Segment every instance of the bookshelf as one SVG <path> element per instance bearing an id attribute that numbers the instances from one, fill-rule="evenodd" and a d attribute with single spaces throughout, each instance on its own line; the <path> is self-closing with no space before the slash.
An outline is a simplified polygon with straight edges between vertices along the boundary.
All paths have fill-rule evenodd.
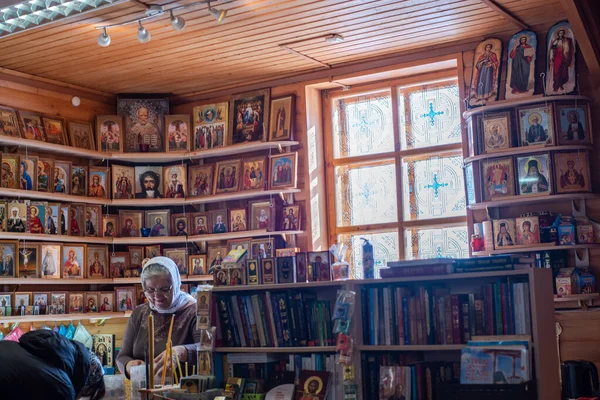
<path id="1" fill-rule="evenodd" d="M 220 353 L 267 353 L 271 354 L 284 353 L 288 354 L 303 353 L 319 353 L 336 352 L 336 346 L 309 346 L 305 347 L 216 347 L 213 351 Z"/>
<path id="2" fill-rule="evenodd" d="M 504 249 L 487 251 L 473 252 L 472 256 L 487 256 L 504 254 L 537 252 L 541 251 L 560 250 L 590 249 L 600 249 L 600 244 L 591 244 L 569 245 L 559 245 L 544 243 L 543 244 L 525 245 L 508 246 Z"/>
<path id="3" fill-rule="evenodd" d="M 141 279 L 139 276 L 134 278 L 105 278 L 101 279 L 77 278 L 48 279 L 36 278 L 0 278 L 0 285 L 103 285 L 126 284 L 141 284 Z M 194 282 L 198 282 L 213 281 L 213 275 L 200 275 L 198 276 L 182 276 L 181 281 L 185 283 Z"/>

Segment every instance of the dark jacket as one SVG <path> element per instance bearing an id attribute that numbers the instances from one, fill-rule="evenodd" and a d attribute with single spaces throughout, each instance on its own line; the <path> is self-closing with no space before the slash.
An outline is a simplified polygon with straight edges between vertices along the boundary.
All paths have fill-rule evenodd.
<path id="1" fill-rule="evenodd" d="M 90 361 L 87 349 L 80 343 L 70 340 L 52 331 L 43 329 L 26 333 L 18 342 L 0 340 L 0 399 L 30 399 L 59 400 L 74 400 L 85 385 L 90 366 Z"/>

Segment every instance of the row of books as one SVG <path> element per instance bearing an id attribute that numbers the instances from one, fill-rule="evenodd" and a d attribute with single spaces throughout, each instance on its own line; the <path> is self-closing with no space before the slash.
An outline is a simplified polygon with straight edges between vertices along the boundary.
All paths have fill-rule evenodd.
<path id="1" fill-rule="evenodd" d="M 420 276 L 435 275 L 443 275 L 457 273 L 463 273 L 484 272 L 510 270 L 515 269 L 513 260 L 510 255 L 499 255 L 495 256 L 467 258 L 463 259 L 452 259 L 446 258 L 415 260 L 405 260 L 389 262 L 386 269 L 380 271 L 381 278 L 390 278 Z"/>
<path id="2" fill-rule="evenodd" d="M 513 282 L 508 278 L 507 281 L 492 283 L 481 286 L 480 290 L 470 293 L 458 294 L 450 293 L 448 288 L 436 286 L 422 286 L 413 288 L 400 286 L 373 287 L 363 289 L 362 298 L 363 314 L 368 318 L 363 327 L 363 336 L 367 345 L 442 345 L 467 343 L 473 336 L 496 335 L 531 334 L 531 319 L 529 293 L 529 284 L 525 282 Z"/>
<path id="3" fill-rule="evenodd" d="M 332 301 L 317 300 L 316 295 L 299 292 L 268 292 L 252 295 L 222 295 L 217 297 L 217 304 L 221 336 L 223 346 L 236 347 L 281 347 L 304 346 L 326 346 L 335 345 L 335 337 L 332 331 Z"/>

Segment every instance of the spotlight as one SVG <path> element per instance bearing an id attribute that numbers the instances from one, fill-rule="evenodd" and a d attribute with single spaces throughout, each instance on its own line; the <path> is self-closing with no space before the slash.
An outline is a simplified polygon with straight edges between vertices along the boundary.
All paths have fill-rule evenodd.
<path id="1" fill-rule="evenodd" d="M 102 47 L 106 47 L 110 45 L 111 41 L 111 39 L 109 35 L 107 34 L 107 30 L 105 27 L 103 30 L 103 33 L 100 34 L 97 40 L 98 45 Z"/>
<path id="2" fill-rule="evenodd" d="M 333 34 L 328 36 L 325 39 L 328 43 L 333 44 L 340 43 L 344 41 L 344 37 L 338 34 Z"/>
<path id="3" fill-rule="evenodd" d="M 217 22 L 219 23 L 223 21 L 225 19 L 227 12 L 226 10 L 221 10 L 214 8 L 211 7 L 209 1 L 208 6 L 209 13 L 215 17 Z"/>
<path id="4" fill-rule="evenodd" d="M 151 38 L 151 34 L 150 33 L 147 29 L 143 27 L 143 26 L 140 19 L 139 22 L 139 26 L 137 36 L 139 42 L 141 43 L 145 43 L 149 42 Z"/>
<path id="5" fill-rule="evenodd" d="M 172 26 L 174 30 L 179 31 L 183 30 L 185 26 L 185 22 L 184 18 L 180 17 L 181 16 L 177 17 L 173 15 L 173 11 L 170 11 L 170 17 Z"/>

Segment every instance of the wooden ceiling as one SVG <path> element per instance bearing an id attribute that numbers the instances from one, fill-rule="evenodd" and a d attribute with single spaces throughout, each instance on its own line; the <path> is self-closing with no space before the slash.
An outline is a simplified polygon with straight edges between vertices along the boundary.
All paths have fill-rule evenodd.
<path id="1" fill-rule="evenodd" d="M 95 43 L 100 32 L 94 27 L 124 21 L 143 15 L 143 8 L 135 2 L 126 2 L 0 39 L 0 67 L 45 78 L 109 93 L 170 93 L 178 95 L 245 85 L 327 68 L 323 65 L 287 51 L 278 45 L 293 42 L 291 48 L 323 63 L 338 66 L 446 43 L 480 39 L 492 34 L 517 32 L 519 27 L 481 0 L 235 0 L 213 2 L 213 7 L 227 9 L 228 15 L 224 22 L 217 24 L 204 5 L 185 10 L 186 28 L 180 32 L 174 32 L 167 17 L 144 23 L 153 36 L 149 43 L 141 44 L 136 39 L 136 24 L 109 29 L 112 42 L 109 47 L 101 48 Z M 561 0 L 496 0 L 497 4 L 531 27 L 545 27 L 563 18 Z M 328 44 L 321 36 L 334 33 L 344 35 L 344 43 Z M 194 0 L 184 0 L 169 4 L 167 8 Z M 168 4 L 159 0 L 153 4 Z"/>

